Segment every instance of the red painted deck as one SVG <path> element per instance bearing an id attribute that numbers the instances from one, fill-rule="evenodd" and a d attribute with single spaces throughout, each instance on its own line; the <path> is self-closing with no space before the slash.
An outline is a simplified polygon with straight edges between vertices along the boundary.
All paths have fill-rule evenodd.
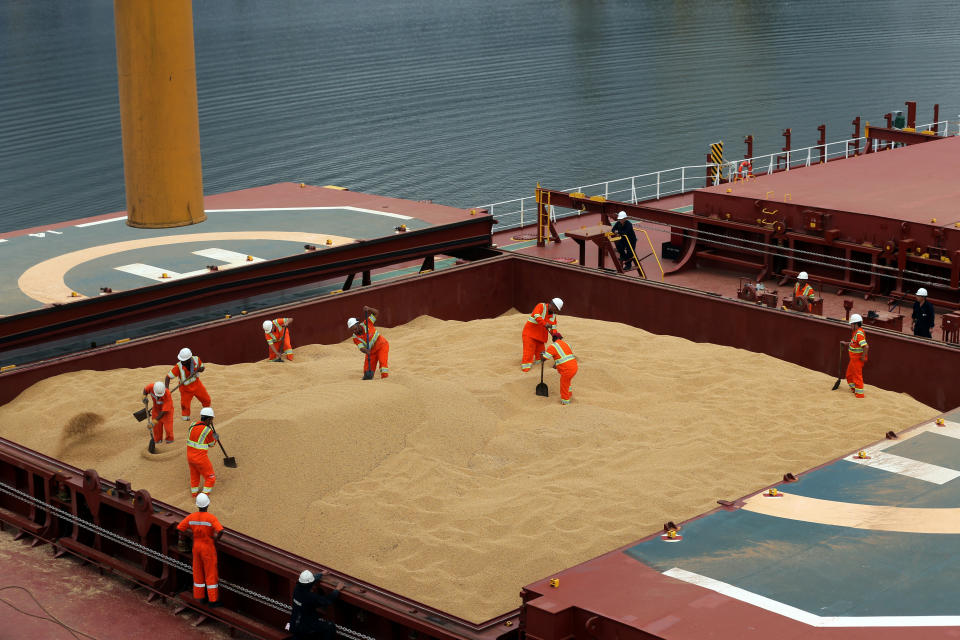
<path id="1" fill-rule="evenodd" d="M 819 209 L 846 211 L 896 220 L 930 224 L 933 218 L 938 226 L 951 227 L 960 220 L 960 181 L 957 177 L 957 168 L 960 161 L 960 135 L 897 149 L 854 157 L 837 162 L 777 173 L 748 181 L 705 188 L 702 192 L 726 194 L 729 187 L 733 196 L 763 200 L 786 201 Z"/>

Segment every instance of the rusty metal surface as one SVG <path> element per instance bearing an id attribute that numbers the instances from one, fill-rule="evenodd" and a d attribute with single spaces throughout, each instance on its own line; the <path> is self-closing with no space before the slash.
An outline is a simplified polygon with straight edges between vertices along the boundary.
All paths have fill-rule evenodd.
<path id="1" fill-rule="evenodd" d="M 167 311 L 182 311 L 289 287 L 357 273 L 438 254 L 454 255 L 489 246 L 494 221 L 488 214 L 456 222 L 250 265 L 243 268 L 213 272 L 195 277 L 133 289 L 0 318 L 0 348 L 20 347 L 59 337 L 76 335 L 93 327 L 100 329 L 154 317 Z"/>

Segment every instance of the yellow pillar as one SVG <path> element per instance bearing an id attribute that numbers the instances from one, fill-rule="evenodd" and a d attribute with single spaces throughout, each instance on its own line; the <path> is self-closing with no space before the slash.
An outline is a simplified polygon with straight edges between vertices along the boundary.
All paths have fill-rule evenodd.
<path id="1" fill-rule="evenodd" d="M 202 222 L 206 217 L 204 212 L 191 0 L 114 0 L 115 27 L 128 225 L 145 228 L 159 228 L 181 226 Z"/>

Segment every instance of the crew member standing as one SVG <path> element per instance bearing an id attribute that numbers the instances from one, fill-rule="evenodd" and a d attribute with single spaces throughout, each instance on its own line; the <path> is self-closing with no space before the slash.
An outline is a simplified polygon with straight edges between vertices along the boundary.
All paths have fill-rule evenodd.
<path id="1" fill-rule="evenodd" d="M 802 311 L 809 311 L 811 305 L 816 298 L 816 294 L 813 288 L 808 282 L 808 272 L 802 271 L 798 274 L 794 289 L 794 300 L 799 301 Z"/>
<path id="2" fill-rule="evenodd" d="M 170 380 L 174 378 L 179 379 L 180 402 L 182 420 L 187 421 L 191 420 L 191 403 L 194 396 L 201 402 L 202 408 L 210 407 L 211 403 L 210 397 L 203 383 L 199 379 L 199 375 L 205 368 L 199 357 L 193 355 L 189 348 L 182 348 L 178 355 L 178 363 L 174 365 L 165 379 L 165 386 L 169 387 Z"/>
<path id="3" fill-rule="evenodd" d="M 360 321 L 355 318 L 350 318 L 347 322 L 348 327 L 353 333 L 353 341 L 361 352 L 365 354 L 363 374 L 363 380 L 373 379 L 375 370 L 379 367 L 381 379 L 386 379 L 389 375 L 388 362 L 389 344 L 376 328 L 374 323 L 380 311 L 364 305 L 363 310 L 364 321 Z"/>
<path id="4" fill-rule="evenodd" d="M 541 303 L 537 304 L 524 324 L 522 335 L 522 352 L 521 371 L 528 372 L 532 367 L 535 359 L 540 359 L 540 354 L 544 351 L 549 335 L 557 329 L 557 315 L 562 308 L 564 302 L 559 298 L 554 298 L 548 303 Z"/>
<path id="5" fill-rule="evenodd" d="M 169 444 L 174 442 L 173 423 L 174 408 L 171 394 L 163 382 L 158 381 L 151 385 L 147 385 L 143 390 L 143 402 L 147 403 L 148 395 L 153 401 L 151 415 L 153 431 L 153 440 L 157 443 L 163 442 L 164 432 L 166 436 L 165 442 Z"/>
<path id="6" fill-rule="evenodd" d="M 264 332 L 268 348 L 268 359 L 279 362 L 285 357 L 288 361 L 293 361 L 293 350 L 291 344 L 291 336 L 288 328 L 293 322 L 293 318 L 278 318 L 271 321 L 267 320 L 262 323 L 262 328 Z"/>
<path id="7" fill-rule="evenodd" d="M 561 404 L 566 405 L 570 403 L 572 396 L 571 382 L 578 371 L 578 363 L 569 345 L 564 341 L 559 333 L 553 332 L 553 344 L 549 345 L 542 354 L 543 358 L 550 357 L 553 361 L 552 365 L 560 375 Z"/>
<path id="8" fill-rule="evenodd" d="M 851 314 L 849 322 L 853 328 L 853 332 L 850 342 L 843 341 L 840 343 L 848 348 L 849 361 L 846 373 L 846 379 L 851 390 L 857 398 L 864 398 L 863 366 L 867 363 L 869 350 L 865 333 L 862 328 L 862 317 L 858 314 Z"/>
<path id="9" fill-rule="evenodd" d="M 617 220 L 612 227 L 611 232 L 621 237 L 615 243 L 622 264 L 625 270 L 631 269 L 636 256 L 635 252 L 636 248 L 636 236 L 632 222 L 628 219 L 625 211 L 620 211 L 617 216 Z"/>
<path id="10" fill-rule="evenodd" d="M 200 413 L 201 419 L 190 427 L 187 443 L 187 457 L 191 481 L 191 493 L 193 497 L 197 497 L 198 493 L 207 494 L 212 490 L 216 480 L 214 469 L 209 460 L 207 450 L 217 442 L 218 436 L 213 430 L 213 423 L 214 413 L 212 408 L 204 407 Z"/>
<path id="11" fill-rule="evenodd" d="M 218 595 L 218 577 L 217 556 L 215 544 L 223 534 L 224 528 L 213 514 L 207 512 L 210 502 L 208 495 L 200 494 L 196 499 L 197 512 L 187 515 L 177 526 L 178 530 L 192 536 L 193 540 L 192 560 L 193 574 L 193 597 L 214 607 L 220 606 Z"/>
<path id="12" fill-rule="evenodd" d="M 914 302 L 912 316 L 912 324 L 914 335 L 919 337 L 932 338 L 931 331 L 935 323 L 935 311 L 933 306 L 927 299 L 927 291 L 924 287 L 917 290 L 917 300 Z"/>
<path id="13" fill-rule="evenodd" d="M 314 574 L 305 569 L 300 575 L 298 581 L 293 590 L 291 619 L 289 625 L 289 629 L 293 634 L 294 640 L 314 640 L 318 639 L 331 640 L 336 639 L 336 626 L 333 622 L 320 618 L 317 611 L 318 607 L 327 607 L 337 599 L 343 587 L 343 583 L 339 582 L 331 593 L 325 596 L 319 590 L 320 578 L 322 574 Z"/>

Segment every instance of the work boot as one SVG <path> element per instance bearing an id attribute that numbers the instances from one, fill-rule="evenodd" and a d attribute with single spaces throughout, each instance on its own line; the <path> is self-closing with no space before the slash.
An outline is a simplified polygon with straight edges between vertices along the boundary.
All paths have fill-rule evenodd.
<path id="1" fill-rule="evenodd" d="M 363 380 L 372 380 L 374 377 L 374 371 L 365 371 L 363 375 Z"/>

